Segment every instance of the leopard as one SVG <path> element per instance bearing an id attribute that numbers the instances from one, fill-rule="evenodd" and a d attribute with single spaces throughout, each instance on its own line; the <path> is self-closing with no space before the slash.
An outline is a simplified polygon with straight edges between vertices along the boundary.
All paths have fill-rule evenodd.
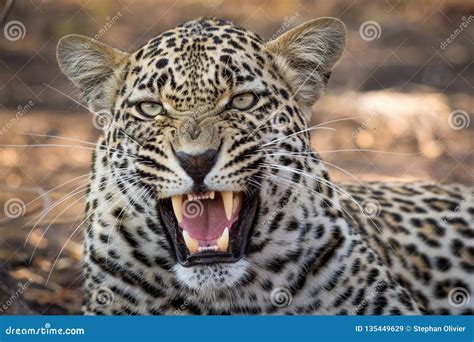
<path id="1" fill-rule="evenodd" d="M 83 257 L 84 293 L 82 312 L 87 315 L 372 315 L 473 314 L 471 299 L 474 268 L 474 211 L 472 186 L 429 182 L 360 182 L 336 183 L 331 180 L 326 163 L 312 147 L 311 140 L 321 125 L 310 126 L 313 107 L 324 93 L 332 71 L 345 49 L 347 33 L 344 23 L 337 18 L 325 17 L 309 20 L 269 41 L 229 21 L 212 17 L 202 17 L 163 32 L 133 52 L 125 52 L 88 37 L 74 34 L 64 36 L 57 44 L 57 58 L 61 70 L 80 90 L 90 112 L 104 124 L 94 150 L 85 207 Z"/>

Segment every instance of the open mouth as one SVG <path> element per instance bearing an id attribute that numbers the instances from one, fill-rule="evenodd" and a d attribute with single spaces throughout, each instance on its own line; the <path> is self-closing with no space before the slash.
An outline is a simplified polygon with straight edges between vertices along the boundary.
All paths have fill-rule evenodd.
<path id="1" fill-rule="evenodd" d="M 245 252 L 247 237 L 255 215 L 257 204 L 256 192 L 247 193 L 226 191 L 209 191 L 204 193 L 192 193 L 179 195 L 160 201 L 159 206 L 162 220 L 167 229 L 175 249 L 178 261 L 184 266 L 191 266 L 199 264 L 207 264 L 229 262 L 235 262 L 241 259 Z"/>

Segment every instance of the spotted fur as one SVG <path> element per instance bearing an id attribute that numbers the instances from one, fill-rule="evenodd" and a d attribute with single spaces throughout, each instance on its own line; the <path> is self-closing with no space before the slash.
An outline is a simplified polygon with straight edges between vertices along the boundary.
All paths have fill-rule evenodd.
<path id="1" fill-rule="evenodd" d="M 341 21 L 331 18 L 314 19 L 269 42 L 264 42 L 260 37 L 229 22 L 203 17 L 163 33 L 133 53 L 121 52 L 86 37 L 74 35 L 63 38 L 58 47 L 58 59 L 65 74 L 81 88 L 91 110 L 112 120 L 99 141 L 94 156 L 86 210 L 87 226 L 84 247 L 85 298 L 83 311 L 88 314 L 375 314 L 472 313 L 472 304 L 461 307 L 450 305 L 448 294 L 454 287 L 472 291 L 474 244 L 472 189 L 455 186 L 441 186 L 426 184 L 399 184 L 337 185 L 331 182 L 323 163 L 311 147 L 308 127 L 310 108 L 323 92 L 333 67 L 343 52 L 346 31 Z M 192 191 L 193 181 L 180 166 L 174 153 L 176 148 L 194 154 L 220 146 L 216 163 L 205 179 L 205 185 L 214 190 L 247 191 L 258 189 L 258 209 L 244 257 L 239 262 L 185 267 L 178 263 L 157 208 L 157 200 Z M 162 101 L 169 114 L 154 119 L 141 117 L 134 104 L 143 99 Z M 249 110 L 237 111 L 226 106 L 230 96 L 242 92 L 253 92 L 258 95 L 258 102 Z M 376 207 L 374 212 L 364 212 L 368 204 Z M 111 299 L 104 303 L 103 294 L 108 294 Z"/>

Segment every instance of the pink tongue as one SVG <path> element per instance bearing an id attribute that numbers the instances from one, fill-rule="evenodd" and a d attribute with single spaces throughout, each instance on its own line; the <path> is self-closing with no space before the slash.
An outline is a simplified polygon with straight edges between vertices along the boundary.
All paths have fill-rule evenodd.
<path id="1" fill-rule="evenodd" d="M 227 220 L 222 198 L 217 192 L 214 200 L 209 199 L 195 200 L 191 201 L 187 200 L 183 202 L 183 219 L 180 226 L 189 233 L 189 235 L 196 239 L 210 242 L 220 237 L 227 226 L 230 229 L 233 223 L 237 220 L 239 209 L 232 215 L 231 220 Z"/>

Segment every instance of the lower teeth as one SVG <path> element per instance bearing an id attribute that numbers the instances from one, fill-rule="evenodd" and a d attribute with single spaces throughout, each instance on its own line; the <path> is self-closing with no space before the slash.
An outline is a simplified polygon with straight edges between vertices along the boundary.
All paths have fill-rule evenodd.
<path id="1" fill-rule="evenodd" d="M 207 247 L 200 247 L 198 248 L 198 252 L 211 251 L 217 251 L 218 249 L 218 247 L 216 246 L 209 246 Z"/>

